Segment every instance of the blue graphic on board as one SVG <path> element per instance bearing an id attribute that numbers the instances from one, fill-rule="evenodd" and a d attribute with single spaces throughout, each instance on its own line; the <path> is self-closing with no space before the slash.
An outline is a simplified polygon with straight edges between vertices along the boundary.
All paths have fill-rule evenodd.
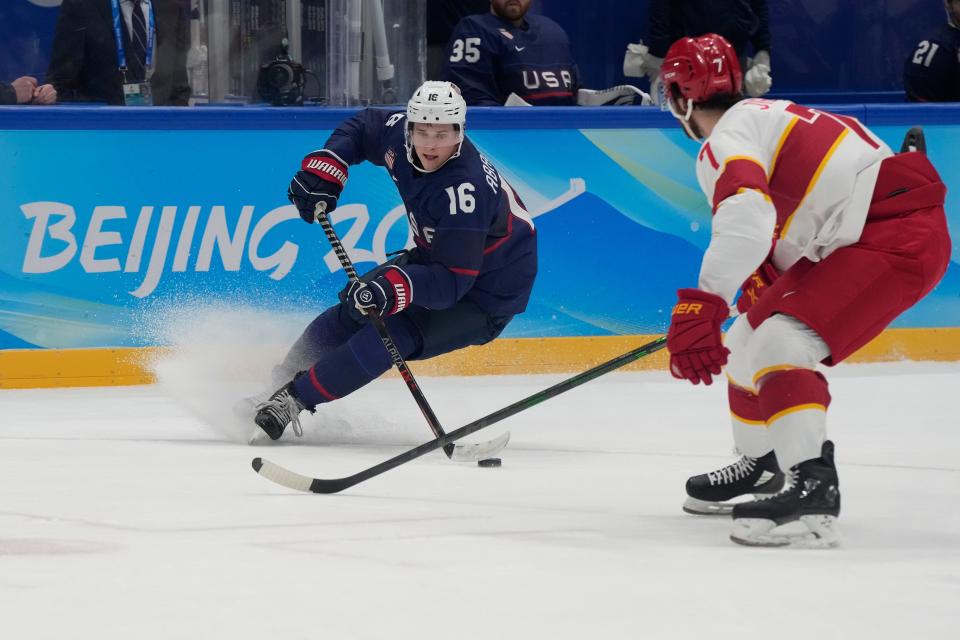
<path id="1" fill-rule="evenodd" d="M 286 187 L 303 154 L 322 145 L 329 131 L 185 130 L 48 130 L 0 131 L 0 206 L 5 222 L 0 249 L 0 349 L 151 345 L 155 339 L 142 329 L 146 317 L 160 309 L 225 302 L 297 313 L 317 313 L 333 302 L 346 279 L 319 228 L 305 225 L 285 198 Z M 664 331 L 677 288 L 696 285 L 701 255 L 710 238 L 710 211 L 696 183 L 693 158 L 699 148 L 677 129 L 546 129 L 476 130 L 469 135 L 523 198 L 538 230 L 540 270 L 528 311 L 510 324 L 504 336 L 529 337 L 658 333 Z M 332 220 L 361 272 L 386 259 L 386 254 L 412 243 L 404 209 L 384 169 L 367 164 L 355 167 Z M 960 272 L 953 262 L 945 279 L 932 294 L 897 320 L 894 327 L 939 327 L 960 325 Z M 948 186 L 960 184 L 960 165 L 947 161 L 960 141 L 960 126 L 928 127 L 929 151 Z M 953 238 L 960 238 L 960 200 L 951 189 L 947 205 Z M 896 148 L 906 127 L 883 126 L 875 130 Z"/>
<path id="2" fill-rule="evenodd" d="M 584 193 L 556 208 L 535 218 L 540 249 L 540 267 L 533 295 L 536 307 L 524 314 L 525 323 L 534 323 L 541 335 L 585 335 L 656 333 L 666 330 L 678 283 L 696 282 L 702 252 L 684 239 L 651 229 L 624 216 L 595 194 Z M 617 251 L 608 251 L 612 238 L 616 239 Z M 559 331 L 552 330 L 551 324 L 560 322 Z"/>

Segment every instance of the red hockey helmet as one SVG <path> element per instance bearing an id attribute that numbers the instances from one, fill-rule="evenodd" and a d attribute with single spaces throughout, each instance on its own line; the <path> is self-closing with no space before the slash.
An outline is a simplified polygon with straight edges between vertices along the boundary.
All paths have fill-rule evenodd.
<path id="1" fill-rule="evenodd" d="M 660 79 L 668 98 L 675 99 L 682 97 L 693 103 L 699 103 L 721 94 L 740 94 L 742 87 L 742 75 L 736 51 L 725 38 L 716 34 L 708 34 L 694 38 L 687 37 L 674 42 L 667 52 L 661 67 Z"/>

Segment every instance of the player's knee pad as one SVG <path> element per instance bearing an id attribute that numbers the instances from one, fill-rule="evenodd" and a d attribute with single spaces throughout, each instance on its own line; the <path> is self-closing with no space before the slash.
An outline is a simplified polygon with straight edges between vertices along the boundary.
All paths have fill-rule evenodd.
<path id="1" fill-rule="evenodd" d="M 748 340 L 747 351 L 752 385 L 759 389 L 758 380 L 771 371 L 794 368 L 814 370 L 820 362 L 830 354 L 828 346 L 815 332 L 800 321 L 790 316 L 781 314 L 770 317 L 754 330 Z"/>
<path id="2" fill-rule="evenodd" d="M 826 379 L 822 374 L 811 369 L 794 368 L 790 369 L 773 371 L 763 376 L 759 383 L 759 408 L 763 419 L 769 426 L 781 418 L 802 411 L 812 411 L 826 412 L 831 400 Z M 823 421 L 818 419 L 818 423 Z"/>
<path id="3" fill-rule="evenodd" d="M 302 350 L 317 357 L 324 351 L 337 347 L 344 343 L 363 326 L 351 318 L 343 304 L 337 304 L 330 307 L 318 316 L 307 326 L 298 342 Z"/>
<path id="4" fill-rule="evenodd" d="M 765 417 L 762 413 L 760 407 L 758 397 L 754 390 L 741 387 L 733 383 L 728 385 L 728 406 L 733 420 L 747 425 L 754 424 L 762 425 L 765 421 Z"/>

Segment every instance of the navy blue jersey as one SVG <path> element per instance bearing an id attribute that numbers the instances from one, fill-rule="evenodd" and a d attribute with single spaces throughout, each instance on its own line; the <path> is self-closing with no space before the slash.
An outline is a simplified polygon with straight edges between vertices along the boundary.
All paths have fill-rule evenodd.
<path id="1" fill-rule="evenodd" d="M 461 299 L 471 300 L 492 316 L 508 316 L 522 312 L 526 307 L 537 270 L 537 255 L 534 225 L 516 194 L 490 162 L 480 154 L 468 139 L 463 140 L 460 154 L 432 173 L 423 173 L 415 169 L 407 159 L 404 142 L 405 113 L 372 108 L 360 111 L 335 130 L 325 146 L 351 165 L 367 160 L 378 166 L 385 166 L 397 187 L 406 209 L 417 247 L 411 254 L 411 262 L 403 267 L 412 281 L 412 304 L 432 309 L 447 309 Z"/>
<path id="2" fill-rule="evenodd" d="M 960 101 L 960 29 L 947 23 L 933 38 L 922 40 L 905 61 L 904 74 L 904 85 L 908 100 L 938 102 L 945 101 Z"/>
<path id="3" fill-rule="evenodd" d="M 503 105 L 511 92 L 533 105 L 576 105 L 580 82 L 579 73 L 571 53 L 568 37 L 561 27 L 548 18 L 537 15 L 526 15 L 524 26 L 518 27 L 498 16 L 489 14 L 464 17 L 456 26 L 447 47 L 440 80 L 456 83 L 468 105 L 488 106 Z"/>

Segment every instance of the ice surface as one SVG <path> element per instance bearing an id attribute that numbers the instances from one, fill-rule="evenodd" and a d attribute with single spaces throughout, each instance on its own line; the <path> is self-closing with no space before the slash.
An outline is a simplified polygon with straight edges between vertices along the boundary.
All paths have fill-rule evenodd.
<path id="1" fill-rule="evenodd" d="M 499 470 L 453 463 L 437 452 L 335 496 L 296 494 L 268 482 L 251 471 L 250 458 L 261 455 L 302 473 L 330 477 L 352 473 L 429 439 L 429 430 L 399 379 L 383 379 L 308 419 L 303 443 L 255 449 L 232 442 L 232 427 L 204 424 L 212 407 L 230 394 L 204 385 L 202 363 L 193 362 L 196 380 L 174 362 L 165 383 L 146 387 L 0 391 L 0 637 L 12 639 L 195 639 L 614 638 L 955 638 L 960 621 L 960 364 L 911 363 L 845 366 L 831 372 L 831 437 L 835 440 L 843 495 L 842 547 L 829 551 L 748 549 L 728 542 L 728 520 L 688 516 L 680 510 L 685 478 L 730 461 L 724 387 L 694 388 L 662 373 L 611 374 L 472 436 L 484 440 L 508 428 L 514 433 Z M 421 379 L 424 391 L 449 430 L 555 382 L 562 376 Z"/>

